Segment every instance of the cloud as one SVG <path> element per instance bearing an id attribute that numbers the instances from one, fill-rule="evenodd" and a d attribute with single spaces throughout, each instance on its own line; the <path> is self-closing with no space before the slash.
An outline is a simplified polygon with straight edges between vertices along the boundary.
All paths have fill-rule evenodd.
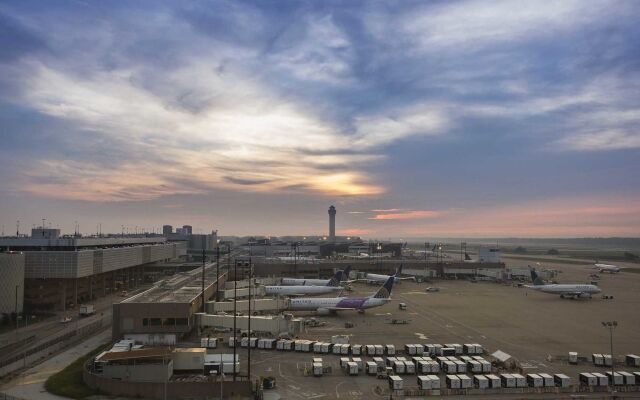
<path id="1" fill-rule="evenodd" d="M 640 148 L 640 132 L 626 132 L 618 130 L 609 130 L 590 133 L 571 135 L 562 139 L 557 141 L 556 145 L 569 150 L 586 151 L 619 150 L 620 149 L 635 149 Z"/>
<path id="2" fill-rule="evenodd" d="M 371 220 L 407 220 L 426 219 L 439 217 L 445 214 L 445 213 L 441 211 L 419 210 L 412 210 L 414 211 L 409 211 L 390 213 L 386 213 L 378 214 L 368 219 Z"/>

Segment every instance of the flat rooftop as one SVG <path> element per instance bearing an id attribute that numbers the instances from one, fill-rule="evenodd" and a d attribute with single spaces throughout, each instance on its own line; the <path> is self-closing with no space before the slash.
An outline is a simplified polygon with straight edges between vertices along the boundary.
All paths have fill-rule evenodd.
<path id="1" fill-rule="evenodd" d="M 161 236 L 147 237 L 117 237 L 62 237 L 50 239 L 44 238 L 20 237 L 6 237 L 0 238 L 0 247 L 8 247 L 12 249 L 41 248 L 46 248 L 51 251 L 57 248 L 65 249 L 72 248 L 79 250 L 89 248 L 108 248 L 167 243 L 167 239 Z"/>
<path id="2" fill-rule="evenodd" d="M 202 268 L 198 267 L 190 271 L 180 272 L 167 279 L 162 280 L 146 291 L 125 300 L 121 303 L 189 303 L 202 294 Z M 205 267 L 205 288 L 216 283 L 216 268 L 215 263 L 208 263 Z M 223 272 L 221 267 L 221 276 Z"/>

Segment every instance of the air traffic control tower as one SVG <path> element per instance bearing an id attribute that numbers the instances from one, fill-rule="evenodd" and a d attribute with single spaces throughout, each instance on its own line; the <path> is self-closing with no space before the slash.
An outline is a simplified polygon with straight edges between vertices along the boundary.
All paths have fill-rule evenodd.
<path id="1" fill-rule="evenodd" d="M 329 217 L 329 241 L 334 243 L 336 238 L 335 233 L 335 224 L 336 208 L 332 205 L 330 207 L 328 211 Z"/>

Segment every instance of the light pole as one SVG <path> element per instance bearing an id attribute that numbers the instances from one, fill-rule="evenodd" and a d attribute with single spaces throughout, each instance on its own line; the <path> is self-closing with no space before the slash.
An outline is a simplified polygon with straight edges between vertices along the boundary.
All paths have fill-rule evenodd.
<path id="1" fill-rule="evenodd" d="M 617 321 L 603 321 L 602 326 L 606 329 L 608 329 L 610 334 L 610 341 L 611 363 L 611 394 L 615 393 L 615 367 L 614 369 L 615 362 L 615 358 L 613 352 L 613 331 L 618 325 Z"/>
<path id="2" fill-rule="evenodd" d="M 237 316 L 237 262 L 238 261 L 234 260 L 234 316 L 233 320 L 234 340 L 233 363 L 233 381 L 236 382 L 236 365 L 237 343 L 237 328 L 236 324 Z M 250 343 L 250 337 L 249 339 L 249 345 Z M 230 254 L 229 257 L 230 259 Z"/>

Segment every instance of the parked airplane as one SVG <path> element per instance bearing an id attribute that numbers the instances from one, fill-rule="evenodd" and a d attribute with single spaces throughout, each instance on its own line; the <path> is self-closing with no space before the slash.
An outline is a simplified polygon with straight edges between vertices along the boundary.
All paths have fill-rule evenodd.
<path id="1" fill-rule="evenodd" d="M 401 264 L 396 271 L 395 275 L 388 275 L 371 273 L 367 273 L 363 279 L 359 279 L 355 281 L 378 282 L 384 282 L 388 280 L 388 278 L 393 277 L 397 280 L 416 280 L 415 276 L 407 277 L 399 277 L 402 271 L 403 265 Z"/>
<path id="2" fill-rule="evenodd" d="M 282 278 L 281 284 L 285 286 L 326 286 L 332 279 L 315 279 L 293 278 Z M 352 267 L 349 264 L 342 272 L 342 280 L 347 280 Z"/>
<path id="3" fill-rule="evenodd" d="M 538 275 L 535 269 L 531 269 L 531 277 L 534 285 L 525 285 L 525 287 L 547 293 L 556 294 L 560 295 L 561 298 L 569 297 L 570 298 L 591 298 L 591 295 L 601 292 L 601 289 L 594 285 L 588 284 L 546 284 Z"/>
<path id="4" fill-rule="evenodd" d="M 330 279 L 327 282 L 324 286 L 303 285 L 285 286 L 264 286 L 266 296 L 267 295 L 277 295 L 296 296 L 318 294 L 324 294 L 337 291 L 341 291 L 344 289 L 339 285 L 344 271 L 337 271 L 335 275 Z"/>
<path id="5" fill-rule="evenodd" d="M 595 268 L 599 269 L 600 274 L 605 272 L 613 274 L 615 273 L 619 273 L 622 268 L 615 265 L 596 263 Z"/>
<path id="6" fill-rule="evenodd" d="M 367 297 L 346 297 L 324 298 L 298 298 L 289 300 L 289 310 L 298 311 L 315 311 L 321 315 L 326 315 L 344 310 L 363 310 L 384 305 L 391 301 L 390 297 L 395 277 L 391 275 L 378 290 L 377 292 Z"/>

